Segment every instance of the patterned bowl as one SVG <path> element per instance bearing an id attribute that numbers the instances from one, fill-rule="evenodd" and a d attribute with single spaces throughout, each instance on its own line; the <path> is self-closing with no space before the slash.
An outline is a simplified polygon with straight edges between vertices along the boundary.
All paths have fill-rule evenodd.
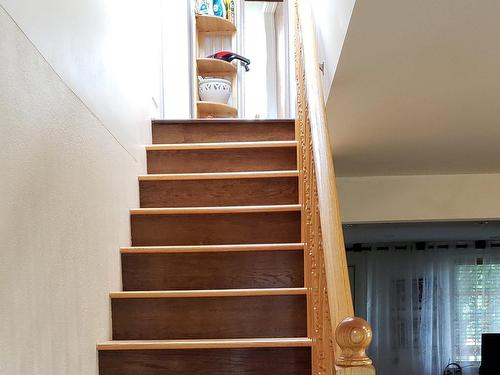
<path id="1" fill-rule="evenodd" d="M 229 80 L 218 78 L 204 78 L 200 79 L 199 88 L 199 95 L 201 100 L 204 101 L 218 102 L 219 103 L 227 104 L 230 98 L 231 94 L 231 83 Z"/>

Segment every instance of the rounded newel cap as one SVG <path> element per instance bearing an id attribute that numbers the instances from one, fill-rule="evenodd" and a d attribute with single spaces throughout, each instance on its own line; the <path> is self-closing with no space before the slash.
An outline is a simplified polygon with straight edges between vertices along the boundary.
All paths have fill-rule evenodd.
<path id="1" fill-rule="evenodd" d="M 372 364 L 371 360 L 366 354 L 366 349 L 369 345 L 372 339 L 372 329 L 368 322 L 363 319 L 355 317 L 348 317 L 338 324 L 335 334 L 336 341 L 341 349 L 340 356 L 337 357 L 336 365 L 340 366 L 349 367 L 368 366 Z"/>

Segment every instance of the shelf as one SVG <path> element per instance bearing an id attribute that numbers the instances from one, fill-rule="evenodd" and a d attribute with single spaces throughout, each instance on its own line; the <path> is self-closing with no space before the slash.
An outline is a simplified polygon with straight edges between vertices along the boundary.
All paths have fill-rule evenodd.
<path id="1" fill-rule="evenodd" d="M 204 15 L 196 15 L 196 25 L 198 33 L 206 33 L 218 35 L 222 35 L 227 34 L 231 35 L 236 32 L 236 27 L 233 23 L 228 20 L 221 17 L 212 16 Z"/>
<path id="2" fill-rule="evenodd" d="M 208 117 L 216 118 L 220 118 L 237 117 L 238 113 L 237 108 L 225 104 L 213 102 L 199 101 L 197 104 L 197 108 L 198 118 L 210 118 Z"/>
<path id="3" fill-rule="evenodd" d="M 211 58 L 198 58 L 197 61 L 197 65 L 198 75 L 205 76 L 203 77 L 212 76 L 218 77 L 225 76 L 231 76 L 235 75 L 237 71 L 237 67 L 233 64 L 222 60 Z"/>

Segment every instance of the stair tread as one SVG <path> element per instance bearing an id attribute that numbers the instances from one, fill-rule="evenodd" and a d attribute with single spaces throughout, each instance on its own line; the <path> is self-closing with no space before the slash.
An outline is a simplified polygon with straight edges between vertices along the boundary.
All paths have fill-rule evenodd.
<path id="1" fill-rule="evenodd" d="M 191 214 L 205 214 L 228 213 L 241 213 L 264 212 L 281 212 L 300 211 L 302 206 L 299 204 L 291 204 L 287 205 L 273 205 L 251 206 L 229 206 L 207 207 L 186 207 L 164 208 L 138 208 L 129 210 L 131 215 L 168 215 Z"/>
<path id="2" fill-rule="evenodd" d="M 296 338 L 267 338 L 245 339 L 207 339 L 185 340 L 116 340 L 97 343 L 97 350 L 152 350 L 210 348 L 254 348 L 277 347 L 307 347 L 312 345 L 312 339 L 304 337 Z"/>
<path id="3" fill-rule="evenodd" d="M 185 150 L 214 149 L 250 148 L 258 148 L 281 147 L 297 147 L 297 141 L 252 141 L 250 142 L 226 142 L 204 143 L 189 143 L 167 144 L 155 144 L 146 146 L 146 151 L 162 151 Z"/>
<path id="4" fill-rule="evenodd" d="M 185 290 L 163 291 L 134 291 L 110 292 L 110 298 L 115 299 L 157 298 L 185 298 L 208 297 L 239 297 L 262 296 L 295 295 L 303 295 L 307 293 L 307 288 L 263 288 L 259 289 L 229 289 L 207 290 Z"/>
<path id="5" fill-rule="evenodd" d="M 122 254 L 156 254 L 181 253 L 214 252 L 228 252 L 261 251 L 272 251 L 301 250 L 305 247 L 303 243 L 280 243 L 275 244 L 250 244 L 228 245 L 205 245 L 183 246 L 149 246 L 123 247 L 120 249 Z"/>
<path id="6" fill-rule="evenodd" d="M 300 174 L 298 170 L 286 170 L 280 171 L 235 172 L 207 173 L 184 173 L 162 174 L 157 174 L 139 175 L 139 181 L 148 181 L 171 180 L 191 180 L 214 179 L 239 179 L 264 178 L 287 177 L 296 177 Z"/>
<path id="7" fill-rule="evenodd" d="M 163 120 L 152 120 L 153 125 L 176 125 L 183 124 L 187 125 L 192 124 L 201 124 L 220 123 L 224 123 L 231 124 L 235 123 L 239 124 L 243 123 L 247 123 L 254 124 L 252 123 L 261 124 L 294 124 L 296 119 L 287 119 L 289 118 L 281 119 L 224 119 L 219 118 L 215 119 L 193 119 Z"/>

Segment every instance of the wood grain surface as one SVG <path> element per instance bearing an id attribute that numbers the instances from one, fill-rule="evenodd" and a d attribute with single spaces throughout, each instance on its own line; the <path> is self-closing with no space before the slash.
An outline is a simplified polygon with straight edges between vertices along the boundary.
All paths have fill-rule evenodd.
<path id="1" fill-rule="evenodd" d="M 140 206 L 149 208 L 156 207 L 185 207 L 230 205 L 228 206 L 249 205 L 290 204 L 298 203 L 298 177 L 275 177 L 273 178 L 256 178 L 222 179 L 180 180 L 140 181 Z"/>
<path id="2" fill-rule="evenodd" d="M 164 121 L 154 121 L 152 125 L 153 144 L 176 143 L 222 142 L 255 141 L 267 141 L 294 140 L 295 134 L 295 128 L 294 120 L 199 120 L 188 120 L 184 121 L 166 120 Z"/>
<path id="3" fill-rule="evenodd" d="M 304 286 L 303 259 L 303 250 L 292 251 L 272 251 L 242 252 L 227 252 L 156 254 L 122 254 L 122 270 L 123 290 L 127 291 L 140 290 L 164 290 L 246 288 L 275 288 L 300 287 Z"/>
<path id="4" fill-rule="evenodd" d="M 250 348 L 214 349 L 162 350 L 128 351 L 99 351 L 99 375 L 193 375 L 197 374 L 214 375 L 311 375 L 311 351 L 309 347 L 292 347 L 288 348 Z"/>
<path id="5" fill-rule="evenodd" d="M 296 211 L 288 212 L 271 212 L 208 214 L 156 215 L 131 215 L 132 246 L 178 245 L 206 245 L 239 244 L 280 243 L 300 242 L 300 212 Z"/>
<path id="6" fill-rule="evenodd" d="M 296 170 L 296 147 L 265 147 L 263 148 L 243 148 L 221 149 L 183 150 L 159 151 L 147 151 L 147 165 L 148 173 L 152 174 L 157 173 L 182 173 L 205 172 L 227 172 L 250 171 Z"/>
<path id="7" fill-rule="evenodd" d="M 302 337 L 307 336 L 306 295 L 293 295 L 210 297 L 166 298 L 113 298 L 111 303 L 112 309 L 112 327 L 114 340 L 155 340 L 178 339 L 215 338 L 248 338 L 271 337 Z"/>

